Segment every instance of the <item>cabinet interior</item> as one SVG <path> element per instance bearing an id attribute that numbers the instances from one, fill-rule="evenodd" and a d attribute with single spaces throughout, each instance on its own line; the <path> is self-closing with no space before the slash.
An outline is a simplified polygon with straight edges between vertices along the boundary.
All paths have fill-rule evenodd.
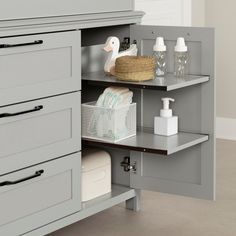
<path id="1" fill-rule="evenodd" d="M 84 29 L 81 32 L 81 36 L 82 48 L 81 52 L 82 68 L 82 75 L 86 73 L 95 72 L 99 72 L 103 71 L 103 69 L 107 55 L 102 49 L 105 43 L 107 38 L 112 35 L 118 37 L 122 41 L 124 37 L 129 37 L 130 33 L 130 25 L 125 25 L 123 26 L 102 27 L 98 28 Z M 107 151 L 111 154 L 112 162 L 112 184 L 118 184 L 128 186 L 130 185 L 129 174 L 128 172 L 124 172 L 120 165 L 124 157 L 130 155 L 128 150 L 123 150 L 111 148 L 102 147 L 102 149 Z M 105 88 L 106 87 L 100 86 L 91 86 L 86 83 L 87 82 L 82 80 L 82 103 L 96 101 Z M 134 91 L 135 95 L 138 91 Z M 102 146 L 97 146 L 100 148 Z"/>
<path id="2" fill-rule="evenodd" d="M 124 150 L 118 147 L 108 148 L 104 143 L 88 142 L 84 142 L 84 145 L 95 145 L 107 150 L 111 153 L 112 159 L 112 178 L 113 183 L 139 188 L 139 184 L 132 173 L 125 173 L 120 165 L 125 156 L 136 156 L 137 162 L 143 164 L 140 167 L 142 177 L 153 177 L 157 183 L 159 181 L 160 190 L 167 192 L 172 188 L 174 193 L 179 192 L 184 193 L 172 187 L 167 187 L 171 183 L 181 183 L 183 188 L 191 184 L 197 187 L 204 185 L 205 180 L 203 175 L 207 152 L 212 152 L 209 148 L 212 143 L 213 131 L 213 126 L 209 124 L 209 116 L 212 112 L 205 109 L 213 102 L 207 98 L 213 92 L 212 88 L 213 80 L 209 80 L 213 75 L 210 70 L 204 68 L 204 58 L 207 52 L 203 40 L 199 34 L 198 30 L 194 30 L 175 27 L 161 27 L 135 26 L 123 25 L 125 26 L 107 27 L 82 30 L 82 103 L 87 102 L 95 101 L 103 91 L 109 84 L 106 77 L 101 75 L 105 61 L 106 54 L 102 49 L 107 37 L 112 36 L 116 36 L 122 41 L 124 37 L 131 37 L 131 41 L 136 40 L 140 55 L 152 55 L 152 50 L 156 36 L 165 36 L 168 49 L 168 73 L 173 73 L 174 56 L 173 53 L 177 37 L 181 35 L 186 37 L 190 55 L 190 66 L 189 71 L 191 75 L 208 76 L 207 80 L 198 82 L 193 86 L 187 85 L 171 91 L 161 91 L 169 89 L 146 89 L 145 86 L 138 88 L 132 83 L 122 84 L 123 86 L 128 87 L 134 92 L 134 96 L 133 101 L 137 103 L 137 128 L 143 132 L 147 130 L 153 131 L 154 125 L 154 117 L 159 115 L 160 110 L 162 106 L 161 98 L 166 97 L 172 97 L 177 101 L 171 105 L 175 115 L 179 116 L 179 132 L 185 132 L 206 135 L 210 140 L 197 143 L 201 145 L 194 146 L 169 155 L 167 159 L 165 156 L 152 153 L 136 152 L 128 149 Z M 87 74 L 92 73 L 95 81 L 89 81 Z M 153 186 L 151 185 L 146 188 L 152 190 Z M 120 85 L 118 81 L 111 85 Z M 162 183 L 164 179 L 165 188 Z M 96 80 L 96 75 L 100 78 Z M 108 83 L 99 83 L 103 81 Z M 189 189 L 186 193 L 188 196 Z"/>

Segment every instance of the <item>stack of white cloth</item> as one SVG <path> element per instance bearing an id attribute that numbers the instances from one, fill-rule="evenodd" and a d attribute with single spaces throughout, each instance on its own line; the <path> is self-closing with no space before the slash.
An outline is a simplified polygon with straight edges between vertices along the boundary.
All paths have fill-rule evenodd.
<path id="1" fill-rule="evenodd" d="M 92 134 L 102 138 L 102 137 L 111 139 L 112 140 L 117 140 L 121 139 L 127 135 L 128 131 L 126 123 L 126 119 L 129 109 L 129 105 L 132 104 L 133 96 L 133 92 L 127 88 L 119 87 L 107 87 L 104 91 L 100 96 L 96 104 L 98 108 L 94 113 L 90 120 L 89 131 Z"/>

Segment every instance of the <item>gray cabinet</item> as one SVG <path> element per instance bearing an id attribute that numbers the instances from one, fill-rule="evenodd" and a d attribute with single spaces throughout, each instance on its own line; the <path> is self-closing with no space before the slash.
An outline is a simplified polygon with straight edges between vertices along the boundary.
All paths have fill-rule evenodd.
<path id="1" fill-rule="evenodd" d="M 99 0 L 98 2 L 91 0 L 40 0 L 41 1 L 33 0 L 23 0 L 19 1 L 11 0 L 2 0 L 1 3 L 0 16 L 1 14 L 1 20 L 16 19 L 20 19 L 40 17 L 46 17 L 68 15 L 68 16 L 72 15 L 83 14 L 100 13 L 120 11 L 130 11 L 134 9 L 134 0 L 121 0 L 117 1 L 113 0 Z"/>
<path id="2" fill-rule="evenodd" d="M 140 190 L 144 189 L 207 199 L 214 199 L 215 195 L 215 85 L 214 62 L 214 33 L 212 29 L 199 28 L 146 26 L 136 25 L 144 13 L 132 11 L 134 1 L 114 1 L 102 0 L 97 5 L 87 1 L 34 1 L 24 0 L 25 4 L 21 3 L 21 7 L 9 10 L 13 3 L 5 0 L 0 11 L 1 18 L 0 27 L 0 69 L 1 73 L 0 98 L 0 202 L 1 209 L 0 218 L 0 234 L 14 236 L 19 234 L 28 235 L 44 235 L 69 225 L 103 210 L 125 201 L 128 209 L 139 211 Z M 105 142 L 100 140 L 81 138 L 81 102 L 94 102 L 107 86 L 126 86 L 134 92 L 134 101 L 137 105 L 137 136 L 115 143 Z M 140 55 L 151 55 L 154 41 L 157 36 L 164 36 L 168 48 L 168 74 L 163 80 L 157 79 L 140 83 L 119 81 L 104 74 L 103 69 L 105 58 L 102 48 L 106 38 L 113 35 L 123 40 L 126 36 L 137 43 Z M 87 202 L 81 202 L 81 150 L 87 146 L 95 146 L 110 152 L 112 159 L 112 189 L 110 193 Z M 159 113 L 161 106 L 161 98 L 167 96 L 175 98 L 176 102 L 173 106 L 175 114 L 179 116 L 179 132 L 176 136 L 164 137 L 153 134 L 153 120 Z M 177 79 L 173 74 L 173 47 L 178 36 L 185 37 L 190 51 L 191 61 L 190 74 L 182 79 Z M 122 166 L 125 158 L 130 171 L 126 172 Z M 3 21 L 8 18 L 21 20 Z M 9 205 L 14 206 L 8 210 Z"/>
<path id="3" fill-rule="evenodd" d="M 12 236 L 21 235 L 80 211 L 82 207 L 81 200 L 81 102 L 81 39 L 79 30 L 68 31 L 46 30 L 35 32 L 24 30 L 21 25 L 20 33 L 9 28 L 1 31 L 4 36 L 0 40 L 0 71 L 1 76 L 0 95 L 0 174 L 0 205 L 1 209 L 0 218 L 0 235 L 7 235 Z"/>

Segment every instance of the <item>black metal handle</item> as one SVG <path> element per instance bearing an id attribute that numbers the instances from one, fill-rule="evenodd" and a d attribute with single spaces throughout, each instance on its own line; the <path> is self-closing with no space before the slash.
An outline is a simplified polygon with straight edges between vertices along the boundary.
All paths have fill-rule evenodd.
<path id="1" fill-rule="evenodd" d="M 0 114 L 0 118 L 4 118 L 9 117 L 16 116 L 28 113 L 30 113 L 42 110 L 44 108 L 42 107 L 44 106 L 40 105 L 38 106 L 37 106 L 33 109 L 19 112 L 15 113 L 4 113 Z"/>
<path id="2" fill-rule="evenodd" d="M 13 44 L 0 44 L 0 49 L 6 48 L 19 47 L 27 46 L 38 45 L 43 44 L 43 40 L 35 40 L 37 41 L 27 43 Z"/>
<path id="3" fill-rule="evenodd" d="M 5 181 L 1 183 L 0 182 L 0 187 L 5 186 L 14 185 L 30 180 L 41 176 L 44 172 L 44 170 L 38 170 L 40 171 L 36 171 L 35 174 L 28 177 L 23 178 L 15 181 Z"/>

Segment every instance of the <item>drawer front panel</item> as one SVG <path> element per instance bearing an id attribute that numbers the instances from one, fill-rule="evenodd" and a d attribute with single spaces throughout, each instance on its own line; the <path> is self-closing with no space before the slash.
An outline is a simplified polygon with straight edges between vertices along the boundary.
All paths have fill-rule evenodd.
<path id="1" fill-rule="evenodd" d="M 17 235 L 34 229 L 78 211 L 81 209 L 80 188 L 80 172 L 81 158 L 80 153 L 58 159 L 35 166 L 0 177 L 0 235 Z M 42 173 L 37 176 L 37 172 Z"/>
<path id="2" fill-rule="evenodd" d="M 81 149 L 80 100 L 80 92 L 58 96 L 52 98 L 42 99 L 17 105 L 1 108 L 0 109 L 0 175 L 19 169 L 27 165 L 29 166 L 78 151 Z"/>
<path id="3" fill-rule="evenodd" d="M 23 0 L 19 1 L 11 0 L 1 0 L 1 6 L 0 11 L 1 19 L 18 19 L 27 18 L 44 17 L 51 16 L 70 15 L 92 13 L 98 13 L 107 12 L 122 11 L 133 10 L 134 6 L 134 0 L 122 0 L 118 1 L 114 0 L 99 0 L 99 4 L 97 4 L 92 0 L 59 0 L 61 1 L 55 0 L 42 0 L 38 1 L 34 0 Z"/>
<path id="4" fill-rule="evenodd" d="M 44 97 L 69 92 L 79 90 L 81 89 L 80 72 L 80 31 L 74 31 L 72 32 L 68 32 L 44 34 L 27 36 L 14 37 L 4 38 L 0 39 L 0 73 L 1 77 L 0 92 L 0 105 L 5 105 Z"/>

